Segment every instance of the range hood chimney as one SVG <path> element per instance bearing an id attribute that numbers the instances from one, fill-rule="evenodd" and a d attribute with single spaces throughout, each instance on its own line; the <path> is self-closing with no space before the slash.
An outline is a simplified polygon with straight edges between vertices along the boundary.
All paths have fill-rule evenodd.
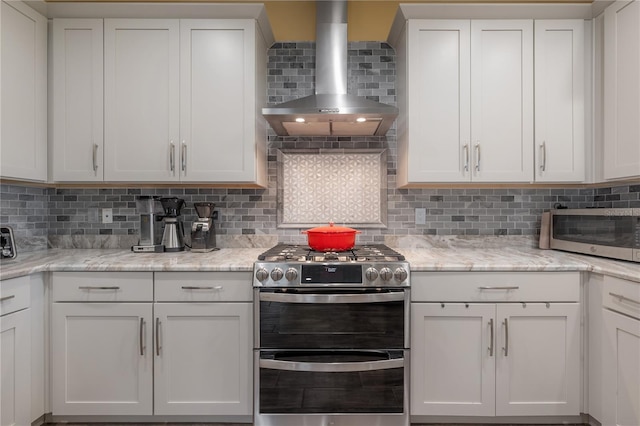
<path id="1" fill-rule="evenodd" d="M 263 108 L 262 113 L 278 136 L 384 136 L 399 113 L 396 107 L 347 94 L 347 1 L 330 1 L 318 0 L 316 4 L 316 81 L 315 94 L 271 107 Z"/>

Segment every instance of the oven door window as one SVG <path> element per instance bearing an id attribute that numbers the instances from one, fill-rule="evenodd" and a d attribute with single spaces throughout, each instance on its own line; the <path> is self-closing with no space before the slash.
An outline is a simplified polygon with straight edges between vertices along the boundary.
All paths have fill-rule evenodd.
<path id="1" fill-rule="evenodd" d="M 640 228 L 640 222 L 639 218 L 631 216 L 577 215 L 554 215 L 553 234 L 553 239 L 582 243 L 586 244 L 628 248 L 633 248 L 636 238 L 636 234 Z"/>
<path id="2" fill-rule="evenodd" d="M 259 363 L 259 384 L 260 388 L 259 409 L 260 414 L 321 414 L 404 413 L 404 358 L 403 351 L 301 351 L 297 352 L 261 351 Z"/>
<path id="3" fill-rule="evenodd" d="M 347 290 L 332 289 L 276 290 L 260 291 L 260 348 L 315 349 L 331 348 L 336 349 L 383 349 L 404 347 L 405 315 L 404 291 L 400 290 L 363 289 Z"/>

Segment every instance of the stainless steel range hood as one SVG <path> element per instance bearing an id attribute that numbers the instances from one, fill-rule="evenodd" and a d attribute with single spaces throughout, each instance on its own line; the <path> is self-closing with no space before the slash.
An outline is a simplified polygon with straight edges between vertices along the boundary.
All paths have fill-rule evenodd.
<path id="1" fill-rule="evenodd" d="M 399 113 L 396 107 L 352 95 L 347 94 L 347 1 L 316 1 L 316 94 L 263 109 L 262 113 L 278 136 L 384 136 Z"/>

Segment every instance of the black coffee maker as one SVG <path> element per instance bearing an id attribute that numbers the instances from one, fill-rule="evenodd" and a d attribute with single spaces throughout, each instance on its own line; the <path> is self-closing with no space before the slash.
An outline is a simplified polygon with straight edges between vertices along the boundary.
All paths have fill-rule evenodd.
<path id="1" fill-rule="evenodd" d="M 163 220 L 164 224 L 162 243 L 166 252 L 176 252 L 185 250 L 184 235 L 184 227 L 180 215 L 181 210 L 185 203 L 184 200 L 176 197 L 170 198 L 161 198 L 160 201 L 164 210 Z"/>

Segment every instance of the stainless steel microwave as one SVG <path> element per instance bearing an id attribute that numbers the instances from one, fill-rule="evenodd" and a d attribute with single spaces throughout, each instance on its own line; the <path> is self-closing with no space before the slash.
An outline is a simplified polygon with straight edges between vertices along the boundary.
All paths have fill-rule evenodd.
<path id="1" fill-rule="evenodd" d="M 640 262 L 640 208 L 594 208 L 590 209 L 560 209 L 551 211 L 550 248 L 629 261 Z"/>

